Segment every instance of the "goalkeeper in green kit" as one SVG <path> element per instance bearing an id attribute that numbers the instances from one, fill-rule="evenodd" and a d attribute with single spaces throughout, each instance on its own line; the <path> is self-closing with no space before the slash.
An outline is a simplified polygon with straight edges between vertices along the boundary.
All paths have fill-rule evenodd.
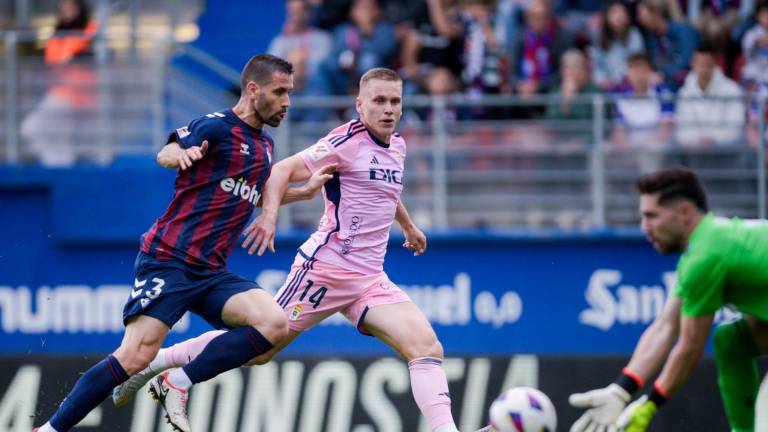
<path id="1" fill-rule="evenodd" d="M 715 312 L 726 304 L 743 313 L 738 321 L 719 325 L 713 332 L 714 350 L 720 391 L 730 425 L 734 432 L 754 431 L 755 404 L 760 381 L 755 358 L 768 352 L 768 223 L 719 218 L 708 212 L 706 195 L 695 173 L 685 168 L 669 168 L 641 178 L 637 183 L 640 199 L 641 227 L 654 248 L 662 254 L 682 252 L 677 268 L 677 283 L 675 291 L 668 299 L 661 314 L 644 332 L 629 363 L 615 382 L 604 388 L 569 396 L 572 406 L 588 409 L 571 427 L 571 432 L 615 431 L 644 432 L 661 406 L 677 392 L 694 369 L 703 352 L 712 328 Z M 660 369 L 660 374 L 649 392 L 627 406 L 633 394 Z"/>

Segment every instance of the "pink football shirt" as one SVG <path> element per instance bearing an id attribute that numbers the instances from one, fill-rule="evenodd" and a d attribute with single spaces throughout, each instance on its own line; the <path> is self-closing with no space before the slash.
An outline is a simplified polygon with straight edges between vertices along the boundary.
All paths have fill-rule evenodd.
<path id="1" fill-rule="evenodd" d="M 313 172 L 323 166 L 333 163 L 338 165 L 337 172 L 324 188 L 325 211 L 317 230 L 300 248 L 300 253 L 307 259 L 312 258 L 363 274 L 371 274 L 383 271 L 383 262 L 397 204 L 403 188 L 404 161 L 406 152 L 405 140 L 398 134 L 393 134 L 388 145 L 382 142 L 369 132 L 361 121 L 354 120 L 335 129 L 312 146 L 299 153 L 306 166 Z"/>

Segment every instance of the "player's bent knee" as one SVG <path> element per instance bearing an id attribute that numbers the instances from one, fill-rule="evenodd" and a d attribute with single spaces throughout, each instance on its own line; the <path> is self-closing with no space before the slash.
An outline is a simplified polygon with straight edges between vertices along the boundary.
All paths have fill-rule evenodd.
<path id="1" fill-rule="evenodd" d="M 281 341 L 288 337 L 289 333 L 288 322 L 282 311 L 278 314 L 271 314 L 262 318 L 258 323 L 252 324 L 258 331 L 274 345 L 278 344 Z"/>
<path id="2" fill-rule="evenodd" d="M 400 350 L 404 355 L 408 361 L 418 358 L 429 357 L 442 359 L 444 355 L 442 344 L 435 338 L 430 339 L 426 339 L 418 341 L 410 346 L 404 347 Z"/>
<path id="3" fill-rule="evenodd" d="M 260 355 L 254 358 L 245 365 L 249 367 L 254 366 L 258 366 L 263 365 L 269 362 L 274 358 L 275 352 L 271 350 L 271 351 Z"/>
<path id="4" fill-rule="evenodd" d="M 155 357 L 158 351 L 158 349 L 153 346 L 143 346 L 136 350 L 123 349 L 122 347 L 115 352 L 114 355 L 128 375 L 132 375 L 145 369 Z"/>
<path id="5" fill-rule="evenodd" d="M 441 360 L 444 356 L 444 353 L 442 345 L 436 338 L 433 343 L 429 347 L 426 351 L 425 356 L 426 357 L 440 358 Z"/>
<path id="6" fill-rule="evenodd" d="M 754 342 L 752 334 L 747 323 L 743 319 L 733 322 L 720 325 L 715 329 L 713 336 L 713 345 L 715 354 L 718 359 L 723 359 L 731 355 L 735 352 L 747 352 L 751 354 L 757 354 L 757 349 Z"/>
<path id="7" fill-rule="evenodd" d="M 734 323 L 730 323 L 728 324 L 722 324 L 716 328 L 713 334 L 713 347 L 715 352 L 719 354 L 727 353 L 729 347 L 733 342 L 733 337 Z"/>

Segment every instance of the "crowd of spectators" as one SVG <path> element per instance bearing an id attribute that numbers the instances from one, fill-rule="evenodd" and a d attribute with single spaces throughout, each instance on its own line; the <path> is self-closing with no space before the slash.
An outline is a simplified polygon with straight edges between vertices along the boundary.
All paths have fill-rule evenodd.
<path id="1" fill-rule="evenodd" d="M 583 130 L 571 136 L 589 141 L 595 112 L 593 95 L 605 94 L 607 103 L 602 111 L 608 120 L 610 141 L 621 148 L 672 141 L 683 146 L 697 147 L 757 141 L 754 125 L 761 114 L 755 95 L 768 95 L 768 0 L 286 0 L 284 25 L 268 46 L 268 51 L 294 63 L 296 96 L 353 95 L 361 75 L 371 67 L 384 66 L 398 70 L 404 79 L 405 95 L 462 95 L 477 101 L 488 95 L 512 96 L 518 99 L 507 107 L 477 105 L 449 106 L 442 112 L 450 125 L 456 120 L 542 119 L 555 129 L 581 123 Z M 20 132 L 30 151 L 49 165 L 70 165 L 77 155 L 67 152 L 96 106 L 93 92 L 82 91 L 95 81 L 92 70 L 76 61 L 89 56 L 96 23 L 90 18 L 87 0 L 60 0 L 55 34 L 45 44 L 44 60 L 60 79 L 50 87 L 42 101 L 23 120 Z M 315 107 L 291 110 L 295 121 L 328 120 L 337 114 L 347 118 L 355 113 Z M 44 126 L 57 122 L 62 151 L 51 152 Z M 425 122 L 433 120 L 433 110 L 425 108 L 406 111 L 405 118 Z M 515 139 L 530 139 L 518 126 Z"/>
<path id="2" fill-rule="evenodd" d="M 82 145 L 84 131 L 94 128 L 98 106 L 97 93 L 94 89 L 97 81 L 96 73 L 91 64 L 92 42 L 97 30 L 97 23 L 92 19 L 88 3 L 84 0 L 59 0 L 54 32 L 44 45 L 43 58 L 48 71 L 47 89 L 41 100 L 24 118 L 20 125 L 20 134 L 26 143 L 26 151 L 47 167 L 64 167 L 72 165 L 78 159 L 94 160 L 101 158 L 100 162 L 106 162 L 107 156 L 93 150 L 93 146 Z"/>
<path id="3" fill-rule="evenodd" d="M 354 94 L 359 76 L 371 66 L 386 66 L 398 70 L 404 78 L 406 94 L 463 94 L 469 97 L 492 95 L 540 96 L 548 102 L 546 108 L 503 112 L 511 118 L 590 119 L 594 114 L 579 96 L 601 93 L 610 96 L 609 114 L 619 130 L 618 142 L 630 143 L 650 132 L 665 134 L 663 126 L 674 119 L 682 125 L 672 134 L 680 141 L 693 146 L 731 141 L 749 118 L 757 118 L 756 105 L 733 99 L 768 91 L 768 0 L 634 0 L 617 1 L 571 0 L 287 0 L 287 22 L 268 50 L 292 60 L 297 67 L 299 95 L 333 95 Z M 500 118 L 497 109 L 458 110 L 454 115 L 477 119 Z M 305 119 L 322 119 L 328 111 L 306 113 Z M 701 97 L 716 97 L 721 99 L 704 101 Z"/>

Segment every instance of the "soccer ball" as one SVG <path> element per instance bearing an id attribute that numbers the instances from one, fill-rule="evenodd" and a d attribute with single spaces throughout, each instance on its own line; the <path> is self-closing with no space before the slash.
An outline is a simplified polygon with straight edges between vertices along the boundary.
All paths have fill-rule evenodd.
<path id="1" fill-rule="evenodd" d="M 557 420 L 555 408 L 549 398 L 539 390 L 528 387 L 517 387 L 505 391 L 494 400 L 489 411 L 490 422 L 494 431 L 501 432 L 555 432 Z"/>

